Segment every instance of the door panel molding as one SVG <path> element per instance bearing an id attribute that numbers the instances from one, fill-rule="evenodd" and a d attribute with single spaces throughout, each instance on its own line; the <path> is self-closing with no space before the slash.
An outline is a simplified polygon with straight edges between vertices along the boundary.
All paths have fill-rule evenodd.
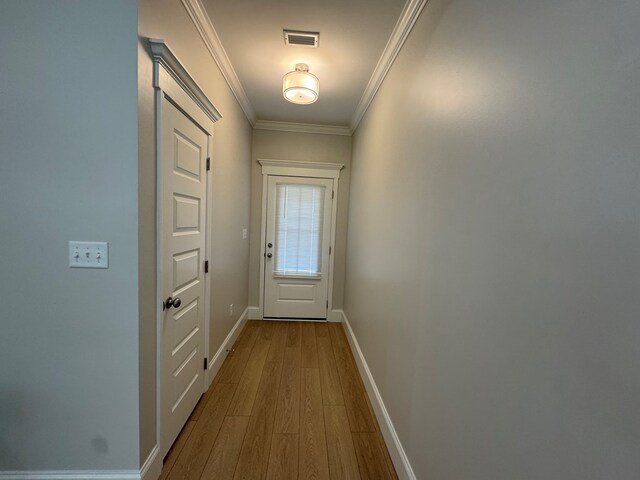
<path id="1" fill-rule="evenodd" d="M 262 190 L 261 228 L 260 247 L 260 277 L 259 302 L 257 316 L 264 319 L 265 289 L 265 263 L 264 258 L 266 254 L 267 206 L 268 180 L 270 176 L 282 176 L 308 178 L 319 178 L 332 179 L 331 225 L 330 246 L 332 252 L 329 258 L 328 285 L 328 298 L 327 319 L 332 309 L 334 278 L 334 269 L 338 190 L 338 183 L 340 172 L 344 167 L 342 163 L 311 162 L 292 160 L 268 159 L 257 159 L 261 166 L 263 179 Z"/>

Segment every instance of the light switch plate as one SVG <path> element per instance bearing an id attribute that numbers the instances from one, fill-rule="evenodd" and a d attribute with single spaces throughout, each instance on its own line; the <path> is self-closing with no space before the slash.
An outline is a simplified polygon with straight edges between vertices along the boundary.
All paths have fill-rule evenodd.
<path id="1" fill-rule="evenodd" d="M 72 268 L 99 268 L 104 269 L 108 268 L 108 242 L 91 242 L 69 241 L 69 266 Z"/>
<path id="2" fill-rule="evenodd" d="M 242 239 L 247 239 L 247 229 L 245 228 L 243 229 L 242 230 Z"/>

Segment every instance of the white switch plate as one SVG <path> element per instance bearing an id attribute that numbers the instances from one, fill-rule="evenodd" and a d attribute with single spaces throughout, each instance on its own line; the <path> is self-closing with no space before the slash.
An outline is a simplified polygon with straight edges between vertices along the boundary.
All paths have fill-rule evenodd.
<path id="1" fill-rule="evenodd" d="M 89 242 L 69 241 L 69 266 L 72 268 L 108 268 L 108 242 Z"/>
<path id="2" fill-rule="evenodd" d="M 247 239 L 247 229 L 245 228 L 243 229 L 242 230 L 242 239 Z"/>

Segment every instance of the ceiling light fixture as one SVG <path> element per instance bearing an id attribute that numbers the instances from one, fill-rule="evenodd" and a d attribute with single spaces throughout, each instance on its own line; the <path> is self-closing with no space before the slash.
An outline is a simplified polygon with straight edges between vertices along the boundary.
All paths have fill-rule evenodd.
<path id="1" fill-rule="evenodd" d="M 319 93 L 319 81 L 317 77 L 309 72 L 309 68 L 307 64 L 300 63 L 295 65 L 295 70 L 286 74 L 283 78 L 283 97 L 290 102 L 298 104 L 312 104 L 318 99 Z"/>

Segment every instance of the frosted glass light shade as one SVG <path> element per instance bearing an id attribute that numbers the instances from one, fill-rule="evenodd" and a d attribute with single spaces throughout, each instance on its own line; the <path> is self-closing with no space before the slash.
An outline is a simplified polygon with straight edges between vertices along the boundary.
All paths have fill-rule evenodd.
<path id="1" fill-rule="evenodd" d="M 287 73 L 283 78 L 283 97 L 290 102 L 298 104 L 309 104 L 313 103 L 318 99 L 319 93 L 319 81 L 317 77 L 309 73 L 307 64 L 297 64 L 294 71 Z"/>

